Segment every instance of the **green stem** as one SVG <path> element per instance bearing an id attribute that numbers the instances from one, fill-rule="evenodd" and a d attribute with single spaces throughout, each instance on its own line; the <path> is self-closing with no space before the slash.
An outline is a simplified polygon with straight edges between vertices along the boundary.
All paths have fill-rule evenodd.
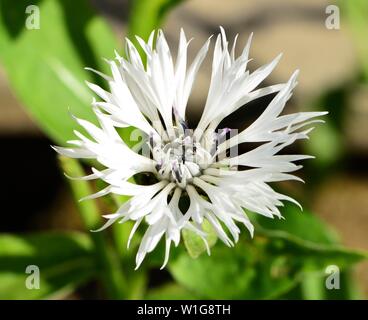
<path id="1" fill-rule="evenodd" d="M 130 290 L 128 298 L 134 300 L 136 300 L 143 299 L 146 291 L 148 280 L 147 273 L 144 269 L 144 271 L 140 270 L 142 272 L 136 272 L 132 274 L 131 273 L 130 286 Z"/>
<path id="2" fill-rule="evenodd" d="M 368 82 L 368 63 L 367 59 L 368 51 L 368 44 L 366 40 L 366 36 L 368 31 L 368 22 L 367 18 L 368 12 L 368 4 L 366 0 L 360 0 L 350 1 L 340 0 L 339 5 L 344 16 L 352 33 L 358 53 L 361 64 L 364 80 L 366 82 Z"/>
<path id="3" fill-rule="evenodd" d="M 105 286 L 108 294 L 112 299 L 131 298 L 142 298 L 147 282 L 147 274 L 142 270 L 138 273 L 130 275 L 129 279 L 125 279 L 120 259 L 123 255 L 118 256 L 116 249 L 123 253 L 122 243 L 126 244 L 127 236 L 126 229 L 116 225 L 113 229 L 114 248 L 106 238 L 106 234 L 101 232 L 91 233 L 91 237 L 94 243 L 95 247 L 97 262 L 100 271 L 101 279 Z M 136 42 L 134 35 L 138 35 L 146 39 L 151 31 L 160 25 L 167 11 L 183 0 L 133 0 L 131 8 L 128 34 L 133 42 Z M 86 229 L 91 230 L 98 229 L 101 225 L 101 220 L 98 208 L 94 201 L 87 201 L 79 202 L 80 199 L 92 193 L 90 186 L 86 181 L 74 180 L 67 179 L 70 187 L 81 217 Z M 73 177 L 83 176 L 84 172 L 78 161 L 60 156 L 60 164 L 66 174 Z M 128 128 L 120 132 L 128 145 L 132 143 L 129 138 L 132 128 Z M 123 198 L 120 203 L 124 202 L 129 198 Z M 129 284 L 130 291 L 126 290 Z"/>
<path id="4" fill-rule="evenodd" d="M 109 298 L 114 299 L 122 299 L 126 298 L 128 294 L 126 286 L 126 280 L 124 276 L 118 255 L 116 253 L 115 249 L 108 240 L 104 232 L 91 232 L 90 235 L 94 243 L 96 255 L 96 262 L 99 270 L 100 278 L 104 285 Z M 89 231 L 98 229 L 102 223 L 98 207 L 95 201 L 89 200 L 81 202 L 78 200 L 94 192 L 86 181 L 68 179 L 68 184 L 69 184 L 79 212 L 85 227 Z M 84 171 L 78 161 L 76 160 L 64 157 L 59 157 L 60 166 L 67 175 L 73 177 L 79 177 L 85 175 Z"/>
<path id="5" fill-rule="evenodd" d="M 325 299 L 324 274 L 321 274 L 315 271 L 319 269 L 310 262 L 305 262 L 303 269 L 304 272 L 302 277 L 301 284 L 302 295 L 304 300 L 321 300 Z"/>
<path id="6" fill-rule="evenodd" d="M 134 223 L 128 221 L 123 224 L 116 223 L 112 227 L 112 231 L 113 239 L 119 255 L 124 262 L 124 266 L 126 266 L 132 270 L 135 265 L 133 253 L 134 254 L 137 248 L 134 242 L 134 240 L 130 247 L 130 250 L 127 250 L 127 246 L 129 235 Z M 147 273 L 146 268 L 142 267 L 137 271 L 133 272 L 129 274 L 128 284 L 129 286 L 129 292 L 127 298 L 130 299 L 143 299 L 146 289 L 148 281 L 147 277 Z M 118 207 L 130 198 L 125 196 L 112 195 L 112 199 L 117 207 Z M 137 233 L 135 236 L 138 237 Z"/>
<path id="7" fill-rule="evenodd" d="M 173 8 L 177 5 L 184 1 L 182 0 L 131 0 L 131 10 L 129 18 L 129 22 L 128 37 L 136 44 L 135 34 L 141 37 L 146 40 L 151 32 L 152 31 L 157 28 L 161 25 L 166 14 Z"/>

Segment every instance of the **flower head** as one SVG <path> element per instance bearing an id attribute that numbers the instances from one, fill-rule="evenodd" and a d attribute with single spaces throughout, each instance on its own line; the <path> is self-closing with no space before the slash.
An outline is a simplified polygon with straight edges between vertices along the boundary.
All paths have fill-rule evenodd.
<path id="1" fill-rule="evenodd" d="M 276 66 L 281 56 L 251 73 L 247 70 L 251 36 L 239 57 L 235 57 L 236 38 L 230 50 L 223 28 L 217 37 L 214 48 L 210 86 L 202 116 L 196 128 L 189 128 L 186 119 L 186 106 L 197 72 L 209 49 L 210 39 L 204 44 L 188 68 L 187 49 L 189 42 L 181 30 L 177 57 L 174 62 L 163 32 L 152 33 L 147 42 L 137 37 L 146 57 L 146 65 L 142 60 L 136 47 L 126 39 L 126 58 L 117 55 L 115 61 L 108 61 L 113 75 L 109 76 L 96 72 L 108 82 L 110 90 L 106 91 L 94 84 L 87 84 L 102 100 L 92 102 L 93 109 L 99 122 L 99 126 L 77 118 L 76 122 L 88 132 L 90 138 L 76 131 L 77 140 L 69 141 L 73 148 L 54 147 L 60 154 L 75 158 L 93 158 L 104 166 L 104 170 L 92 169 L 93 173 L 80 179 L 101 179 L 108 184 L 106 188 L 86 198 L 95 198 L 111 193 L 132 196 L 116 212 L 105 216 L 107 222 L 100 230 L 105 229 L 113 223 L 131 220 L 135 222 L 128 242 L 143 221 L 147 227 L 136 256 L 137 268 L 141 264 L 146 254 L 154 249 L 163 236 L 166 242 L 165 266 L 168 260 L 171 243 L 179 245 L 182 229 L 188 229 L 198 234 L 206 243 L 206 235 L 201 226 L 205 218 L 210 223 L 220 239 L 228 246 L 233 246 L 239 237 L 240 229 L 238 223 L 243 224 L 253 235 L 253 225 L 246 215 L 247 210 L 272 218 L 281 216 L 279 209 L 283 200 L 297 201 L 272 189 L 269 182 L 300 179 L 290 173 L 302 167 L 293 162 L 310 157 L 305 155 L 278 155 L 281 150 L 300 139 L 306 139 L 313 128 L 305 129 L 309 124 L 322 121 L 314 118 L 326 114 L 322 112 L 305 112 L 281 115 L 286 103 L 290 98 L 297 83 L 297 70 L 286 83 L 263 87 L 259 87 Z M 223 119 L 251 101 L 273 93 L 274 97 L 265 110 L 251 125 L 239 132 L 219 126 Z M 131 149 L 118 133 L 117 128 L 134 127 L 142 133 L 142 141 Z M 150 184 L 136 184 L 131 182 L 131 178 L 140 174 L 148 174 L 153 178 Z M 262 144 L 252 150 L 241 154 L 237 153 L 239 145 L 248 142 Z M 181 204 L 183 198 L 189 203 L 185 209 Z"/>

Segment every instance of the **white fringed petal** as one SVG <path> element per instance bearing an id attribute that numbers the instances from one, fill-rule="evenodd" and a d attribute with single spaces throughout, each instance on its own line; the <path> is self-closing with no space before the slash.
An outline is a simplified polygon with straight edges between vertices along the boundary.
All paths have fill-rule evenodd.
<path id="1" fill-rule="evenodd" d="M 261 87 L 262 82 L 267 78 L 279 62 L 281 55 L 251 73 L 247 71 L 252 34 L 239 57 L 235 57 L 236 37 L 230 49 L 225 30 L 221 27 L 214 46 L 210 86 L 203 112 L 195 132 L 187 132 L 186 113 L 187 103 L 199 69 L 208 52 L 210 39 L 202 46 L 192 63 L 188 64 L 187 50 L 190 42 L 182 29 L 180 35 L 177 56 L 174 62 L 167 42 L 162 31 L 152 32 L 147 42 L 140 38 L 135 37 L 147 57 L 142 59 L 137 48 L 130 40 L 126 39 L 126 59 L 116 53 L 116 61 L 108 61 L 111 69 L 111 76 L 89 68 L 109 83 L 109 91 L 91 83 L 86 83 L 101 101 L 92 100 L 92 107 L 99 125 L 74 117 L 76 121 L 88 135 L 75 131 L 77 139 L 69 141 L 70 147 L 53 147 L 56 151 L 68 157 L 96 159 L 104 168 L 100 170 L 92 168 L 92 173 L 83 177 L 70 177 L 74 179 L 88 180 L 102 179 L 108 186 L 83 200 L 92 199 L 112 193 L 131 197 L 114 212 L 104 215 L 106 222 L 98 231 L 104 230 L 114 223 L 134 222 L 128 241 L 128 248 L 138 228 L 146 227 L 136 258 L 136 268 L 140 266 L 147 254 L 155 249 L 160 240 L 164 237 L 166 247 L 162 269 L 168 263 L 171 244 L 179 245 L 182 229 L 190 230 L 203 239 L 209 255 L 210 249 L 206 239 L 207 235 L 201 227 L 204 220 L 208 221 L 217 235 L 230 248 L 238 241 L 241 230 L 237 223 L 242 224 L 253 236 L 254 228 L 245 211 L 251 211 L 270 218 L 283 218 L 279 208 L 287 200 L 299 205 L 295 200 L 274 190 L 268 183 L 279 181 L 292 180 L 303 181 L 292 173 L 301 168 L 299 161 L 312 157 L 305 155 L 293 154 L 289 155 L 281 154 L 282 150 L 298 140 L 307 139 L 313 124 L 323 122 L 320 118 L 326 112 L 304 112 L 289 114 L 281 114 L 297 83 L 298 70 L 284 83 Z M 216 129 L 223 119 L 251 101 L 270 94 L 276 95 L 261 115 L 249 126 L 237 134 L 227 138 L 228 128 L 217 134 Z M 130 126 L 139 129 L 143 134 L 140 143 L 130 149 L 116 129 Z M 227 155 L 226 151 L 246 142 L 261 143 L 261 145 L 245 153 Z M 149 174 L 158 181 L 150 185 L 137 185 L 128 180 L 140 173 Z M 182 212 L 180 200 L 189 199 L 188 209 Z"/>

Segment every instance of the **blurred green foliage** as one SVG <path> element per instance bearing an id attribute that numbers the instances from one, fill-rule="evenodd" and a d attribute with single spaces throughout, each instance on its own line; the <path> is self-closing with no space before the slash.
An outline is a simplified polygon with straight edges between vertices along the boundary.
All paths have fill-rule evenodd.
<path id="1" fill-rule="evenodd" d="M 345 19 L 353 35 L 354 42 L 360 59 L 360 63 L 362 68 L 362 75 L 365 82 L 368 82 L 368 43 L 367 39 L 368 29 L 368 2 L 365 0 L 358 0 L 348 1 L 340 0 L 339 4 L 343 18 Z"/>
<path id="2" fill-rule="evenodd" d="M 132 0 L 131 3 L 131 12 L 129 22 L 129 26 L 128 35 L 133 43 L 137 43 L 135 35 L 141 36 L 144 40 L 147 40 L 149 35 L 153 30 L 161 25 L 165 17 L 169 10 L 184 1 L 182 0 L 140 0 L 136 1 Z"/>
<path id="3" fill-rule="evenodd" d="M 52 232 L 48 233 L 43 233 L 24 235 L 0 234 L 0 299 L 41 299 L 62 297 L 71 292 L 78 286 L 84 283 L 97 275 L 97 270 L 90 239 L 87 234 L 72 232 Z M 40 275 L 40 288 L 37 290 L 30 290 L 25 286 L 25 282 L 28 275 L 25 273 L 27 265 L 35 265 L 41 270 Z"/>
<path id="4" fill-rule="evenodd" d="M 170 269 L 175 279 L 187 289 L 204 298 L 221 299 L 270 299 L 282 297 L 286 293 L 298 285 L 302 285 L 307 276 L 316 280 L 314 286 L 325 287 L 326 267 L 330 265 L 337 265 L 342 271 L 351 265 L 368 257 L 366 253 L 341 248 L 336 241 L 335 235 L 316 217 L 308 212 L 300 213 L 298 208 L 288 205 L 283 212 L 286 220 L 274 220 L 254 215 L 253 220 L 257 219 L 255 239 L 248 239 L 243 235 L 237 245 L 231 250 L 221 243 L 216 245 L 212 250 L 211 256 L 203 255 L 196 259 L 192 259 L 187 255 L 183 254 L 170 263 Z"/>

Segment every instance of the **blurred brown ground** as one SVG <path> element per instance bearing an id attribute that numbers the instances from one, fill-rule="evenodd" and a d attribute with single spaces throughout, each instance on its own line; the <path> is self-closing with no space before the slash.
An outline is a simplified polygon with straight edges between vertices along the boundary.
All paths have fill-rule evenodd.
<path id="1" fill-rule="evenodd" d="M 252 69 L 269 61 L 280 52 L 285 53 L 281 62 L 268 81 L 273 82 L 284 82 L 296 68 L 301 69 L 300 82 L 295 94 L 296 108 L 303 109 L 308 106 L 324 92 L 349 83 L 357 74 L 357 59 L 349 32 L 343 22 L 340 30 L 328 30 L 325 26 L 325 7 L 335 2 L 322 0 L 280 0 L 276 1 L 256 0 L 197 0 L 185 2 L 170 14 L 164 26 L 169 41 L 176 46 L 179 28 L 184 27 L 188 37 L 195 37 L 190 47 L 191 58 L 210 34 L 218 33 L 218 25 L 224 26 L 231 40 L 239 32 L 239 48 L 244 44 L 250 33 L 255 32 L 250 56 L 255 59 L 251 64 Z M 324 182 L 314 193 L 316 197 L 312 207 L 316 213 L 338 230 L 344 244 L 355 248 L 368 249 L 368 186 L 367 169 L 356 176 L 342 169 L 340 173 Z M 368 153 L 368 88 L 361 87 L 354 90 L 342 133 L 349 151 L 366 160 Z M 42 135 L 26 114 L 9 89 L 3 73 L 0 69 L 0 137 L 22 136 L 33 137 Z M 73 221 L 73 206 L 64 189 L 60 188 L 58 195 L 49 202 L 46 214 L 36 220 L 36 225 L 41 224 L 51 227 L 78 227 L 78 221 Z M 118 36 L 122 38 L 126 29 L 125 21 L 127 8 L 126 1 L 112 0 L 93 0 L 93 4 L 110 20 Z M 206 60 L 190 101 L 190 110 L 199 115 L 205 99 L 210 68 L 210 59 Z M 368 298 L 368 262 L 357 267 L 359 283 Z M 317 108 L 323 109 L 324 105 Z"/>

